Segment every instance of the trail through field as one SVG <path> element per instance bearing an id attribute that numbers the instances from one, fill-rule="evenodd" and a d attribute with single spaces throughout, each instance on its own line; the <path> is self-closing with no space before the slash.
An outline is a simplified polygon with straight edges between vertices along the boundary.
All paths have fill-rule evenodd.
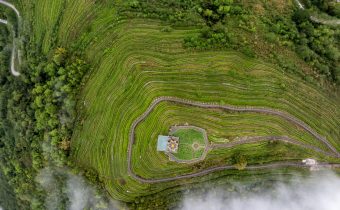
<path id="1" fill-rule="evenodd" d="M 311 15 L 310 18 L 312 21 L 318 23 L 328 25 L 340 25 L 340 20 L 338 19 L 329 20 L 321 18 L 319 18 L 315 16 Z M 295 0 L 298 5 L 300 9 L 305 10 L 305 9 L 304 5 L 299 1 L 301 0 Z"/>
<path id="2" fill-rule="evenodd" d="M 263 141 L 282 141 L 300 146 L 300 147 L 316 151 L 332 157 L 340 158 L 340 154 L 334 146 L 329 141 L 314 130 L 308 125 L 302 121 L 287 113 L 277 110 L 267 108 L 253 107 L 239 107 L 228 105 L 222 105 L 210 103 L 191 101 L 179 98 L 164 96 L 165 97 L 160 97 L 154 100 L 145 112 L 134 121 L 131 126 L 129 136 L 129 142 L 127 154 L 128 174 L 135 179 L 143 183 L 155 183 L 172 181 L 185 178 L 192 178 L 208 174 L 212 172 L 230 169 L 235 169 L 235 167 L 231 165 L 212 167 L 199 172 L 166 178 L 152 179 L 148 179 L 141 177 L 133 172 L 131 163 L 132 149 L 135 138 L 135 130 L 138 124 L 142 122 L 158 104 L 164 101 L 179 103 L 187 105 L 210 109 L 220 109 L 239 112 L 248 112 L 278 116 L 296 125 L 312 135 L 318 140 L 327 146 L 330 151 L 324 151 L 317 147 L 305 144 L 291 138 L 283 136 L 256 137 L 240 140 L 242 141 L 210 146 L 213 148 L 229 148 L 238 145 L 250 143 L 255 143 Z M 285 167 L 310 168 L 310 166 L 302 162 L 278 162 L 274 163 L 248 166 L 244 170 L 271 169 Z M 320 163 L 317 167 L 326 168 L 340 168 L 340 164 L 324 163 Z"/>
<path id="3" fill-rule="evenodd" d="M 5 24 L 11 27 L 12 29 L 13 39 L 13 43 L 11 55 L 10 69 L 13 76 L 20 76 L 20 72 L 18 72 L 15 68 L 16 49 L 15 42 L 15 32 L 13 26 L 6 20 L 1 19 L 0 22 L 1 23 Z M 18 26 L 20 26 L 21 22 L 21 17 L 19 12 L 14 5 L 8 2 L 1 0 L 0 0 L 0 4 L 2 4 L 10 8 L 16 13 L 18 20 Z"/>

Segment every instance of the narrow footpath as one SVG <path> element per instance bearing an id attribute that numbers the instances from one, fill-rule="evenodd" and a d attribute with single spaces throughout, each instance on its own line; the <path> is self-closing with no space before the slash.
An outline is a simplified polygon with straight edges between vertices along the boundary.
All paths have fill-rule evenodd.
<path id="1" fill-rule="evenodd" d="M 134 173 L 131 162 L 132 160 L 132 150 L 135 139 L 135 130 L 138 124 L 142 122 L 158 104 L 165 101 L 183 104 L 198 107 L 210 109 L 220 109 L 239 112 L 250 112 L 262 114 L 275 115 L 280 117 L 296 125 L 312 135 L 318 140 L 324 144 L 329 148 L 329 151 L 324 151 L 314 146 L 308 145 L 286 137 L 277 137 L 273 136 L 265 137 L 255 137 L 247 141 L 235 142 L 218 146 L 218 145 L 213 146 L 216 148 L 219 147 L 231 148 L 230 147 L 247 143 L 256 143 L 256 142 L 272 140 L 277 141 L 283 141 L 297 145 L 303 148 L 316 151 L 332 157 L 340 158 L 340 154 L 337 150 L 326 138 L 322 136 L 305 123 L 287 113 L 281 111 L 268 108 L 250 107 L 239 107 L 228 105 L 221 105 L 210 103 L 192 101 L 175 97 L 163 96 L 154 100 L 144 113 L 133 122 L 130 128 L 127 155 L 127 168 L 129 176 L 130 176 L 142 183 L 156 183 L 172 181 L 187 178 L 191 178 L 205 175 L 213 172 L 225 170 L 235 170 L 236 168 L 231 165 L 213 167 L 197 172 L 165 178 L 151 179 L 144 178 Z M 306 168 L 310 168 L 310 166 L 305 164 L 301 162 L 281 162 L 247 166 L 245 170 L 272 169 L 285 167 Z M 340 164 L 334 163 L 321 163 L 317 165 L 320 168 L 340 168 Z"/>

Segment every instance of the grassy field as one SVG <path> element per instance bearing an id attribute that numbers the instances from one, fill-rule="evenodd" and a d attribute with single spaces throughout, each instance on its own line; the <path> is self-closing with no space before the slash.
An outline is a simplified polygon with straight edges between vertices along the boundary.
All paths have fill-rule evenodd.
<path id="1" fill-rule="evenodd" d="M 90 76 L 80 94 L 78 103 L 79 121 L 72 139 L 72 160 L 79 165 L 97 171 L 107 190 L 113 198 L 132 202 L 136 197 L 153 194 L 169 188 L 175 190 L 176 186 L 194 182 L 204 182 L 227 176 L 235 172 L 220 172 L 203 177 L 160 184 L 141 184 L 127 175 L 127 150 L 129 130 L 133 121 L 144 112 L 153 100 L 160 96 L 173 96 L 197 101 L 246 106 L 266 107 L 284 111 L 302 120 L 330 141 L 336 148 L 340 150 L 340 98 L 332 97 L 300 79 L 268 64 L 232 51 L 195 51 L 182 48 L 184 37 L 197 33 L 197 28 L 175 28 L 170 32 L 163 32 L 166 25 L 159 21 L 144 19 L 123 20 L 118 18 L 114 7 L 109 3 L 98 4 L 94 1 L 74 0 L 59 5 L 53 0 L 53 18 L 43 23 L 43 16 L 35 13 L 44 6 L 37 3 L 34 11 L 25 11 L 23 16 L 31 18 L 33 23 L 42 25 L 34 36 L 37 41 L 48 39 L 42 37 L 53 32 L 44 32 L 44 27 L 56 21 L 60 21 L 56 37 L 58 46 L 80 46 L 84 51 L 87 60 L 92 66 Z M 156 152 L 156 138 L 158 134 L 167 132 L 171 125 L 187 123 L 206 129 L 210 140 L 220 142 L 237 140 L 237 137 L 268 134 L 286 135 L 310 144 L 325 148 L 311 136 L 288 122 L 273 116 L 245 113 L 224 112 L 220 110 L 207 110 L 171 103 L 162 103 L 137 127 L 132 164 L 135 172 L 139 175 L 147 178 L 166 177 L 198 171 L 209 166 L 231 164 L 232 155 L 242 153 L 247 159 L 249 164 L 263 163 L 280 160 L 300 160 L 307 157 L 312 157 L 322 160 L 332 160 L 314 152 L 301 149 L 299 147 L 281 143 L 263 143 L 244 145 L 229 149 L 221 149 L 210 152 L 203 163 L 191 165 L 179 164 L 169 161 L 166 155 Z M 44 42 L 44 52 L 51 44 Z M 20 1 L 20 5 L 26 5 L 25 1 Z M 63 11 L 62 17 L 56 17 Z"/>
<path id="2" fill-rule="evenodd" d="M 99 33 L 100 38 L 89 46 L 87 53 L 89 59 L 98 64 L 82 92 L 81 102 L 86 102 L 85 106 L 81 105 L 83 124 L 79 126 L 74 135 L 72 146 L 74 160 L 87 167 L 95 168 L 103 178 L 110 193 L 115 197 L 125 200 L 129 200 L 136 196 L 145 195 L 172 186 L 172 184 L 147 185 L 136 182 L 127 176 L 126 158 L 128 135 L 131 124 L 148 106 L 152 100 L 159 96 L 175 96 L 200 101 L 217 102 L 223 104 L 260 106 L 283 110 L 303 120 L 319 132 L 326 136 L 337 148 L 339 118 L 338 99 L 329 99 L 314 88 L 268 65 L 232 52 L 202 52 L 188 51 L 182 48 L 183 37 L 196 31 L 179 29 L 167 33 L 160 31 L 164 26 L 158 22 L 149 20 L 130 20 L 119 23 L 110 34 L 113 39 L 103 34 Z M 136 173 L 144 177 L 166 177 L 193 171 L 192 167 L 180 166 L 169 162 L 163 154 L 156 154 L 154 146 L 148 140 L 134 144 L 133 164 Z M 207 166 L 219 163 L 226 163 L 233 150 L 243 150 L 255 163 L 258 156 L 262 156 L 261 161 L 283 159 L 275 155 L 268 158 L 273 150 L 269 150 L 267 143 L 257 145 L 248 145 L 225 151 L 215 151 L 207 160 Z M 146 121 L 149 129 L 143 129 L 143 133 L 149 133 L 151 125 L 164 123 L 173 117 L 166 117 L 167 113 L 175 112 L 178 117 L 194 111 L 191 107 L 185 111 L 179 111 L 164 104 L 164 111 L 157 115 L 157 120 Z M 274 127 L 289 127 L 288 122 L 282 122 L 277 118 L 270 121 L 263 120 L 253 130 L 270 124 Z M 283 150 L 289 153 L 285 159 L 302 159 L 301 152 L 292 154 L 299 149 L 289 145 L 283 145 Z M 205 122 L 217 126 L 220 120 L 217 114 L 207 115 Z M 240 114 L 240 117 L 234 117 L 227 120 L 232 123 L 238 120 L 245 122 L 245 126 L 251 122 L 246 114 Z M 231 136 L 242 136 L 246 132 L 252 132 L 251 127 L 247 130 L 238 128 Z M 308 135 L 298 132 L 298 128 L 286 128 L 285 133 L 294 132 L 298 135 Z M 306 141 L 317 144 L 312 138 L 306 137 Z M 194 121 L 201 116 L 194 113 L 195 118 L 189 117 Z M 119 183 L 117 179 L 125 179 L 124 185 Z M 210 132 L 217 133 L 217 129 L 212 128 Z M 169 129 L 172 122 L 164 128 Z M 101 51 L 105 53 L 100 56 Z M 164 116 L 164 120 L 159 119 Z M 273 132 L 269 130 L 263 132 Z"/>
<path id="3" fill-rule="evenodd" d="M 172 133 L 172 135 L 180 138 L 179 145 L 178 153 L 174 153 L 175 157 L 181 160 L 190 160 L 194 159 L 199 158 L 203 155 L 204 149 L 207 145 L 205 145 L 204 137 L 203 133 L 197 130 L 190 128 L 181 128 Z M 197 145 L 197 148 L 194 148 L 194 145 Z"/>

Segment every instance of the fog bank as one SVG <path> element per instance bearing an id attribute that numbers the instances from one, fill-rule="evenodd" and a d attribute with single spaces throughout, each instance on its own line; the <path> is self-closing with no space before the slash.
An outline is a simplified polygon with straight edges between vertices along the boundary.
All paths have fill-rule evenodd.
<path id="1" fill-rule="evenodd" d="M 81 210 L 85 209 L 100 210 L 107 210 L 105 209 L 114 210 L 119 207 L 119 203 L 112 200 L 104 196 L 94 187 L 85 181 L 83 177 L 74 174 L 65 169 L 55 168 L 46 168 L 41 170 L 36 179 L 37 182 L 40 183 L 44 190 L 46 191 L 47 195 L 45 202 L 45 208 L 51 210 L 56 209 L 60 209 L 64 206 L 69 210 Z"/>
<path id="2" fill-rule="evenodd" d="M 288 184 L 276 184 L 272 189 L 259 193 L 252 193 L 241 196 L 240 193 L 231 193 L 230 191 L 223 189 L 217 189 L 209 191 L 206 195 L 193 196 L 189 195 L 184 197 L 181 210 L 250 210 L 248 209 L 255 210 L 340 210 L 340 177 L 330 172 L 327 173 L 318 173 L 308 178 L 295 177 L 293 181 Z"/>

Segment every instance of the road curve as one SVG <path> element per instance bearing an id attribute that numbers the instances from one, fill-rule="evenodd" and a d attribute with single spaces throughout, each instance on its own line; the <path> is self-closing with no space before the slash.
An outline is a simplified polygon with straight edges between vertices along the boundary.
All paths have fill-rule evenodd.
<path id="1" fill-rule="evenodd" d="M 9 24 L 7 20 L 3 20 L 1 19 L 0 23 L 6 24 L 7 25 L 11 27 L 12 27 L 13 39 L 13 43 L 11 55 L 11 60 L 10 69 L 13 76 L 20 76 L 20 72 L 18 72 L 15 68 L 16 49 L 15 40 L 15 32 L 12 25 Z M 0 0 L 0 4 L 2 4 L 10 8 L 16 13 L 18 20 L 18 26 L 20 26 L 21 22 L 21 17 L 19 12 L 14 5 L 10 3 L 3 0 Z"/>
<path id="2" fill-rule="evenodd" d="M 231 165 L 222 166 L 218 166 L 210 168 L 197 172 L 167 178 L 151 179 L 147 179 L 139 176 L 133 172 L 131 163 L 132 149 L 134 143 L 135 137 L 135 130 L 138 124 L 143 121 L 158 104 L 164 101 L 166 101 L 204 108 L 215 109 L 222 109 L 230 111 L 243 112 L 252 112 L 256 113 L 274 115 L 279 116 L 287 120 L 300 127 L 312 135 L 317 139 L 325 144 L 331 151 L 331 153 L 325 151 L 324 153 L 340 158 L 340 153 L 323 137 L 315 131 L 309 126 L 300 120 L 286 113 L 276 110 L 267 108 L 247 107 L 239 107 L 228 105 L 221 105 L 210 103 L 192 101 L 174 97 L 164 96 L 158 98 L 154 100 L 144 113 L 135 120 L 130 127 L 128 147 L 127 156 L 127 164 L 128 174 L 135 179 L 140 182 L 145 183 L 156 183 L 172 181 L 187 178 L 191 178 L 200 176 L 208 174 L 214 172 L 229 169 L 235 169 L 235 167 Z M 288 167 L 307 168 L 310 167 L 300 162 L 279 162 L 277 163 L 272 163 L 260 165 L 247 166 L 244 170 L 269 169 L 284 167 Z M 340 164 L 323 163 L 318 165 L 319 167 L 332 168 L 340 168 Z M 280 140 L 284 140 L 291 143 L 293 142 L 296 143 L 296 140 L 290 139 L 286 137 L 277 137 L 273 139 Z M 301 146 L 306 148 L 315 150 L 319 152 L 320 149 L 309 145 L 306 145 L 302 143 L 297 143 Z M 260 141 L 259 139 L 253 142 Z"/>
<path id="3" fill-rule="evenodd" d="M 8 21 L 3 19 L 0 19 L 0 23 L 7 25 L 8 23 Z"/>
<path id="4" fill-rule="evenodd" d="M 340 20 L 337 19 L 331 20 L 322 19 L 315 16 L 312 16 L 311 14 L 310 18 L 313 22 L 322 24 L 327 25 L 340 25 Z M 298 5 L 301 10 L 305 10 L 305 9 L 304 5 L 299 1 L 301 0 L 295 0 L 295 1 Z"/>
<path id="5" fill-rule="evenodd" d="M 0 4 L 2 4 L 12 9 L 16 14 L 19 22 L 21 22 L 21 18 L 20 13 L 13 4 L 10 3 L 6 1 L 2 0 L 0 0 Z"/>

